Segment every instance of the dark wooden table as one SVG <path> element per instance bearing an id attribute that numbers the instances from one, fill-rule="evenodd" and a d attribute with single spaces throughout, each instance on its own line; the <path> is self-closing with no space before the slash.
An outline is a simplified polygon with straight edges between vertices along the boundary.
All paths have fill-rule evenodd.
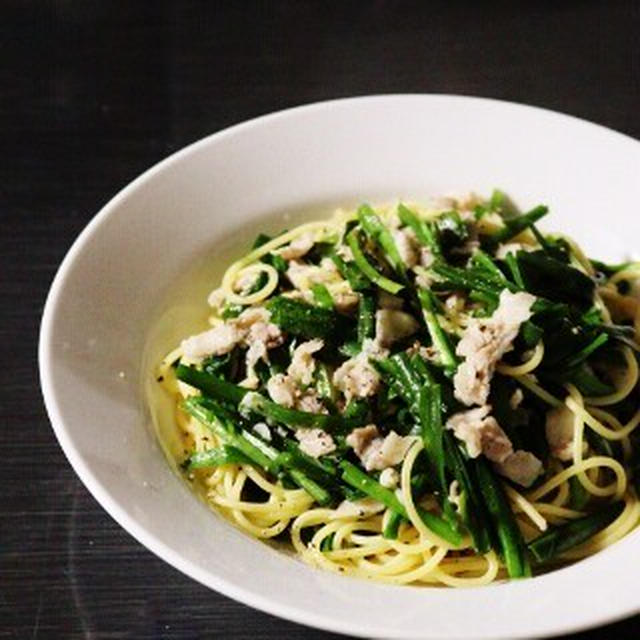
<path id="1" fill-rule="evenodd" d="M 439 92 L 481 95 L 524 102 L 572 113 L 640 138 L 640 5 L 636 2 L 388 2 L 222 2 L 79 0 L 38 1 L 4 0 L 0 5 L 0 292 L 2 365 L 0 369 L 0 638 L 182 639 L 206 637 L 251 638 L 324 638 L 333 637 L 256 612 L 196 584 L 145 550 L 107 516 L 75 476 L 55 440 L 42 404 L 37 373 L 37 333 L 46 293 L 56 268 L 76 236 L 103 204 L 137 174 L 180 147 L 227 125 L 292 105 L 350 95 L 397 92 Z M 631 637 L 640 622 L 640 616 L 575 638 Z"/>

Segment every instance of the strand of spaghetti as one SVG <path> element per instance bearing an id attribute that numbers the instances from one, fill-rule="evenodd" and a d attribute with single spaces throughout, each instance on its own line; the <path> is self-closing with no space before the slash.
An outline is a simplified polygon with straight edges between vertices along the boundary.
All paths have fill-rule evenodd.
<path id="1" fill-rule="evenodd" d="M 409 572 L 422 565 L 424 561 L 424 555 L 413 556 L 409 555 L 401 555 L 391 558 L 388 562 L 384 562 L 385 556 L 373 556 L 373 560 L 368 560 L 362 557 L 356 558 L 350 561 L 350 568 L 348 571 L 352 575 L 361 578 L 378 580 L 379 581 L 390 581 L 385 579 L 405 575 Z"/>
<path id="2" fill-rule="evenodd" d="M 393 557 L 385 558 L 380 564 L 371 561 L 366 558 L 359 558 L 357 562 L 357 568 L 367 574 L 388 575 L 395 575 L 412 570 L 416 565 L 420 563 L 422 559 L 422 555 L 400 554 Z"/>
<path id="3" fill-rule="evenodd" d="M 412 542 L 400 542 L 396 540 L 390 540 L 391 548 L 400 553 L 421 553 L 430 549 L 433 548 L 433 544 L 427 540 L 420 540 L 418 535 Z"/>
<path id="4" fill-rule="evenodd" d="M 216 486 L 222 479 L 227 472 L 226 465 L 223 467 L 218 467 L 206 477 L 204 481 L 207 486 L 212 488 Z"/>
<path id="5" fill-rule="evenodd" d="M 467 587 L 480 586 L 489 584 L 495 580 L 500 569 L 500 562 L 495 552 L 491 551 L 483 556 L 484 562 L 486 566 L 485 572 L 478 576 L 460 577 L 454 574 L 460 571 L 455 572 L 450 571 L 451 565 L 446 562 L 442 562 L 432 573 L 442 583 L 448 586 L 459 587 Z M 459 570 L 469 571 L 472 569 L 462 569 L 462 567 L 458 567 Z"/>
<path id="6" fill-rule="evenodd" d="M 435 546 L 447 548 L 453 548 L 450 544 L 441 539 L 426 526 L 420 517 L 416 509 L 413 499 L 411 488 L 411 472 L 416 458 L 423 446 L 421 440 L 416 439 L 414 443 L 409 449 L 402 464 L 401 471 L 401 492 L 402 500 L 411 524 L 419 531 L 422 537 L 429 541 Z"/>
<path id="7" fill-rule="evenodd" d="M 245 472 L 241 467 L 238 471 L 232 486 L 232 492 L 234 496 L 237 500 L 241 500 L 241 495 L 245 485 L 247 477 Z"/>
<path id="8" fill-rule="evenodd" d="M 310 497 L 304 489 L 286 489 L 280 485 L 269 481 L 252 466 L 247 464 L 242 466 L 243 471 L 254 483 L 264 491 L 268 493 L 280 496 L 287 496 L 287 498 L 291 500 L 298 499 L 305 501 L 307 501 Z"/>
<path id="9" fill-rule="evenodd" d="M 368 534 L 359 533 L 363 531 L 375 531 L 383 541 L 388 539 L 386 538 L 382 538 L 382 519 L 378 516 L 371 516 L 365 520 L 357 520 L 356 522 L 352 522 L 345 526 L 347 540 L 355 544 L 366 544 L 375 537 Z"/>
<path id="10" fill-rule="evenodd" d="M 177 360 L 181 358 L 182 354 L 182 347 L 178 346 L 166 355 L 161 362 L 159 366 L 162 370 L 167 371 Z"/>
<path id="11" fill-rule="evenodd" d="M 608 468 L 612 470 L 617 477 L 609 486 L 602 488 L 607 491 L 607 495 L 613 495 L 618 499 L 622 497 L 626 489 L 627 483 L 626 474 L 621 464 L 612 458 L 601 456 L 595 456 L 582 461 L 580 465 L 571 465 L 550 479 L 527 496 L 527 499 L 531 502 L 535 502 L 558 486 L 565 482 L 571 477 L 590 468 L 599 466 Z"/>
<path id="12" fill-rule="evenodd" d="M 277 511 L 270 514 L 270 517 L 259 518 L 259 522 L 253 522 L 249 517 L 242 505 L 241 496 L 247 477 L 243 470 L 239 469 L 235 478 L 229 485 L 225 483 L 225 490 L 228 486 L 230 490 L 227 494 L 227 497 L 235 501 L 236 507 L 230 507 L 233 518 L 244 528 L 257 537 L 262 538 L 268 538 L 277 536 L 285 530 L 289 523 L 290 519 L 293 515 L 284 515 L 282 518 Z M 241 504 L 241 508 L 237 507 Z"/>
<path id="13" fill-rule="evenodd" d="M 227 493 L 227 495 L 238 501 L 240 501 L 246 478 L 246 475 L 240 467 L 233 475 L 229 474 L 229 482 L 225 482 L 224 488 Z"/>
<path id="14" fill-rule="evenodd" d="M 574 414 L 573 427 L 572 457 L 574 466 L 581 466 L 583 458 L 584 436 L 584 420 L 582 415 L 578 412 L 572 410 Z M 584 488 L 590 493 L 597 496 L 602 497 L 609 495 L 607 488 L 603 488 L 595 484 L 595 478 L 593 478 L 582 470 L 575 475 Z M 567 383 L 568 396 L 564 402 L 568 405 L 570 403 L 574 404 L 578 409 L 582 409 L 582 397 L 574 385 Z"/>
<path id="15" fill-rule="evenodd" d="M 248 502 L 220 495 L 217 495 L 211 499 L 214 503 L 228 508 L 240 510 L 246 513 L 253 513 L 265 516 L 273 516 L 273 519 L 284 517 L 294 517 L 308 509 L 313 500 L 303 503 L 288 504 L 287 502 L 274 499 L 273 501 L 261 502 Z"/>
<path id="16" fill-rule="evenodd" d="M 256 525 L 249 520 L 242 511 L 232 510 L 233 516 L 238 524 L 244 529 L 253 535 L 258 538 L 265 539 L 275 537 L 281 534 L 287 527 L 289 523 L 289 519 L 283 519 L 276 522 L 272 525 L 267 527 Z"/>
<path id="17" fill-rule="evenodd" d="M 248 477 L 264 491 L 269 494 L 270 499 L 289 508 L 306 505 L 306 507 L 313 503 L 313 498 L 302 489 L 287 489 L 269 482 L 250 465 L 242 465 L 241 469 L 243 476 L 243 483 Z M 252 502 L 248 504 L 266 504 Z"/>
<path id="18" fill-rule="evenodd" d="M 314 536 L 314 538 L 309 544 L 304 546 L 299 552 L 304 560 L 311 564 L 330 571 L 336 572 L 340 572 L 353 575 L 355 574 L 353 561 L 349 559 L 341 561 L 331 559 L 326 556 L 326 552 L 320 551 L 320 545 L 325 535 L 320 536 Z M 340 522 L 336 521 L 324 525 L 321 529 L 326 536 L 330 536 L 333 532 L 333 527 L 340 527 Z"/>
<path id="19" fill-rule="evenodd" d="M 307 545 L 302 541 L 301 532 L 305 528 L 313 526 L 326 522 L 331 519 L 333 509 L 319 508 L 305 511 L 294 519 L 291 528 L 291 538 L 294 548 L 301 554 L 307 549 Z"/>
<path id="20" fill-rule="evenodd" d="M 375 522 L 363 522 L 359 524 L 364 526 L 351 527 L 361 531 L 363 530 L 374 531 L 380 534 L 376 536 L 360 534 L 356 532 L 350 533 L 347 537 L 350 543 L 358 545 L 365 545 L 378 539 L 383 540 L 388 544 L 390 541 L 382 537 L 381 533 L 380 521 L 376 520 Z"/>
<path id="21" fill-rule="evenodd" d="M 280 520 L 276 522 L 271 526 L 263 526 L 254 524 L 243 512 L 241 509 L 231 507 L 230 511 L 232 516 L 241 527 L 249 532 L 256 537 L 261 538 L 268 538 L 278 535 L 285 529 L 288 524 L 288 520 Z M 246 479 L 245 473 L 241 470 L 237 472 L 234 479 L 229 473 L 225 479 L 223 487 L 227 495 L 226 497 L 236 501 L 237 503 L 241 502 L 240 498 L 243 486 Z M 213 500 L 223 496 L 214 496 Z"/>
<path id="22" fill-rule="evenodd" d="M 587 405 L 604 406 L 618 403 L 629 395 L 636 385 L 639 377 L 638 366 L 636 359 L 631 349 L 625 346 L 622 350 L 627 366 L 627 372 L 623 379 L 623 383 L 620 388 L 613 393 L 605 396 L 589 397 L 584 398 Z"/>
<path id="23" fill-rule="evenodd" d="M 543 504 L 549 504 L 554 508 L 565 508 L 571 497 L 568 478 L 556 485 L 552 491 L 556 491 L 555 495 L 551 499 L 547 498 L 547 501 Z M 565 468 L 560 462 L 552 458 L 549 462 L 548 472 L 552 478 L 563 471 Z M 534 504 L 534 500 L 528 495 L 528 499 Z"/>
<path id="24" fill-rule="evenodd" d="M 494 551 L 490 551 L 486 554 L 470 556 L 448 556 L 443 559 L 439 566 L 439 570 L 444 570 L 453 575 L 473 571 L 482 571 L 486 568 L 487 560 L 487 556 L 495 555 Z"/>
<path id="25" fill-rule="evenodd" d="M 349 543 L 348 538 L 352 532 L 354 527 L 357 523 L 362 524 L 362 522 L 357 520 L 357 516 L 352 515 L 346 516 L 341 514 L 340 518 L 337 520 L 341 523 L 341 527 L 334 533 L 332 549 L 336 549 L 340 548 Z M 331 520 L 335 520 L 335 516 L 331 516 Z M 375 530 L 379 532 L 380 528 L 378 526 Z"/>
<path id="26" fill-rule="evenodd" d="M 636 419 L 640 420 L 640 409 L 624 426 L 612 413 L 596 407 L 590 407 L 589 412 L 590 414 L 605 424 L 610 424 L 618 431 L 628 426 Z M 630 459 L 632 454 L 632 448 L 630 440 L 627 435 L 620 440 L 623 451 L 624 458 L 626 461 Z"/>
<path id="27" fill-rule="evenodd" d="M 437 547 L 433 553 L 427 551 L 423 552 L 423 563 L 416 568 L 405 573 L 390 576 L 382 575 L 375 576 L 382 581 L 393 584 L 407 584 L 421 580 L 433 573 L 434 570 L 445 556 L 448 550 L 443 547 Z"/>
<path id="28" fill-rule="evenodd" d="M 359 536 L 353 536 L 354 530 L 365 530 L 380 533 L 382 529 L 380 517 L 376 516 L 371 517 L 365 520 L 356 519 L 353 515 L 349 521 L 343 522 L 342 527 L 336 533 L 334 537 L 334 548 L 339 548 L 344 544 L 361 544 L 358 540 Z M 366 544 L 372 539 L 369 535 L 363 543 Z"/>
<path id="29" fill-rule="evenodd" d="M 156 378 L 165 390 L 172 395 L 176 395 L 179 394 L 179 389 L 178 382 L 173 372 L 172 366 L 182 355 L 182 351 L 181 347 L 177 347 L 167 354 L 158 366 L 156 372 Z"/>
<path id="30" fill-rule="evenodd" d="M 278 273 L 274 267 L 268 264 L 262 262 L 258 262 L 237 270 L 231 280 L 222 286 L 226 301 L 234 304 L 245 305 L 250 305 L 264 300 L 275 290 L 278 285 L 279 277 Z M 255 274 L 257 276 L 262 273 L 267 274 L 267 281 L 263 287 L 254 293 L 243 294 L 234 292 L 234 284 L 238 278 Z"/>
<path id="31" fill-rule="evenodd" d="M 542 531 L 547 530 L 547 523 L 545 519 L 529 501 L 521 494 L 513 488 L 505 484 L 505 490 L 514 511 L 520 511 L 529 517 L 532 522 Z"/>
<path id="32" fill-rule="evenodd" d="M 554 407 L 562 406 L 563 402 L 551 394 L 538 385 L 537 382 L 532 374 L 527 374 L 516 377 L 517 381 L 537 396 L 548 404 Z"/>
<path id="33" fill-rule="evenodd" d="M 332 535 L 336 534 L 345 524 L 336 520 L 327 522 L 315 532 L 309 544 L 312 547 L 319 550 L 324 539 L 325 539 Z M 336 553 L 334 552 L 325 552 L 325 557 L 330 558 L 329 553 Z"/>
<path id="34" fill-rule="evenodd" d="M 227 496 L 233 496 L 234 492 L 235 480 L 240 471 L 233 470 L 231 473 L 225 474 L 222 485 L 222 488 Z"/>
<path id="35" fill-rule="evenodd" d="M 598 420 L 588 411 L 577 402 L 573 396 L 565 398 L 565 403 L 568 408 L 594 431 L 606 439 L 615 441 L 625 439 L 640 423 L 640 410 L 636 411 L 631 420 L 618 430 L 608 428 Z"/>
<path id="36" fill-rule="evenodd" d="M 536 502 L 532 504 L 541 514 L 545 514 L 552 517 L 563 519 L 575 519 L 584 516 L 584 512 L 558 506 L 550 503 Z"/>
<path id="37" fill-rule="evenodd" d="M 567 503 L 570 498 L 570 487 L 568 481 L 564 481 L 559 484 L 557 493 L 551 501 L 552 506 L 563 507 Z"/>
<path id="38" fill-rule="evenodd" d="M 537 344 L 531 357 L 525 362 L 519 365 L 510 365 L 503 363 L 498 363 L 496 369 L 500 374 L 516 377 L 522 376 L 531 372 L 539 366 L 544 356 L 544 344 L 541 339 Z"/>
<path id="39" fill-rule="evenodd" d="M 586 474 L 591 481 L 595 484 L 598 485 L 601 473 L 601 469 L 599 467 L 595 467 L 586 471 Z"/>
<path id="40" fill-rule="evenodd" d="M 340 560 L 347 559 L 370 556 L 388 551 L 390 546 L 383 538 L 364 546 L 345 548 L 344 549 L 332 550 L 324 552 L 324 556 L 331 560 Z"/>

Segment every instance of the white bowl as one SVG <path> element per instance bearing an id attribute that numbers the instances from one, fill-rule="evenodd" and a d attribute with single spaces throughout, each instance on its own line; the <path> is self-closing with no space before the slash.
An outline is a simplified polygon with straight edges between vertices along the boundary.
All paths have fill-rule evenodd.
<path id="1" fill-rule="evenodd" d="M 228 248 L 261 229 L 281 229 L 292 212 L 329 214 L 335 206 L 403 197 L 418 200 L 430 195 L 470 189 L 487 195 L 495 185 L 507 191 L 524 208 L 543 202 L 552 207 L 549 225 L 574 235 L 592 255 L 617 260 L 634 251 L 640 236 L 640 143 L 617 133 L 564 115 L 492 100 L 447 96 L 384 96 L 334 101 L 293 109 L 238 125 L 185 148 L 139 177 L 100 211 L 72 246 L 52 285 L 42 321 L 39 352 L 42 390 L 54 430 L 72 466 L 99 502 L 132 535 L 166 561 L 203 584 L 254 607 L 301 623 L 355 635 L 396 638 L 493 638 L 559 634 L 622 617 L 640 610 L 635 559 L 640 553 L 639 531 L 595 556 L 564 569 L 533 579 L 466 590 L 386 586 L 321 572 L 242 533 L 207 508 L 167 464 L 154 429 L 144 390 L 150 378 L 150 365 L 181 337 L 203 326 L 205 296 L 230 253 Z"/>

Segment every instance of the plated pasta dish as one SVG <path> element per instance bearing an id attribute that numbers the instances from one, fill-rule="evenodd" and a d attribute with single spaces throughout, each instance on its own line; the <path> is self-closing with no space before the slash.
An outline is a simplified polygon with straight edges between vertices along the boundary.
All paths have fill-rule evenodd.
<path id="1" fill-rule="evenodd" d="M 636 489 L 640 474 L 640 407 L 638 388 L 638 343 L 640 332 L 640 263 L 607 264 L 587 257 L 570 236 L 540 231 L 538 221 L 550 212 L 542 205 L 521 214 L 499 190 L 486 200 L 475 196 L 437 198 L 425 203 L 366 204 L 268 236 L 263 234 L 227 270 L 202 307 L 203 331 L 184 337 L 158 366 L 157 379 L 175 402 L 175 427 L 181 440 L 180 468 L 188 482 L 214 509 L 254 537 L 284 541 L 306 562 L 324 570 L 396 584 L 470 586 L 543 573 L 590 555 L 620 539 L 636 526 L 640 513 Z"/>

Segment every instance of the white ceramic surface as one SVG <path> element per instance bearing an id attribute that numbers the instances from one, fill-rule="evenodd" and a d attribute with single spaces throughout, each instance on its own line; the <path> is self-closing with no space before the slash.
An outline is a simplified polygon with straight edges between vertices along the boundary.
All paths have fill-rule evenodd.
<path id="1" fill-rule="evenodd" d="M 491 100 L 447 96 L 383 96 L 322 103 L 267 116 L 215 134 L 171 156 L 126 187 L 90 223 L 68 253 L 52 285 L 42 322 L 39 352 L 42 390 L 54 430 L 72 466 L 99 502 L 130 533 L 160 557 L 203 584 L 250 605 L 299 622 L 354 635 L 401 638 L 490 638 L 550 635 L 602 623 L 640 610 L 637 581 L 640 535 L 638 531 L 595 557 L 539 578 L 475 589 L 456 590 L 385 586 L 320 572 L 243 534 L 208 510 L 171 470 L 160 450 L 144 399 L 149 363 L 178 337 L 202 324 L 204 297 L 224 253 L 248 231 L 282 226 L 281 213 L 296 211 L 329 213 L 335 205 L 427 196 L 470 189 L 487 195 L 495 185 L 505 189 L 524 208 L 544 201 L 553 211 L 546 228 L 559 228 L 575 236 L 593 255 L 612 260 L 636 251 L 640 234 L 640 143 L 617 133 L 561 114 Z M 189 286 L 178 286 L 186 272 L 193 275 Z"/>

